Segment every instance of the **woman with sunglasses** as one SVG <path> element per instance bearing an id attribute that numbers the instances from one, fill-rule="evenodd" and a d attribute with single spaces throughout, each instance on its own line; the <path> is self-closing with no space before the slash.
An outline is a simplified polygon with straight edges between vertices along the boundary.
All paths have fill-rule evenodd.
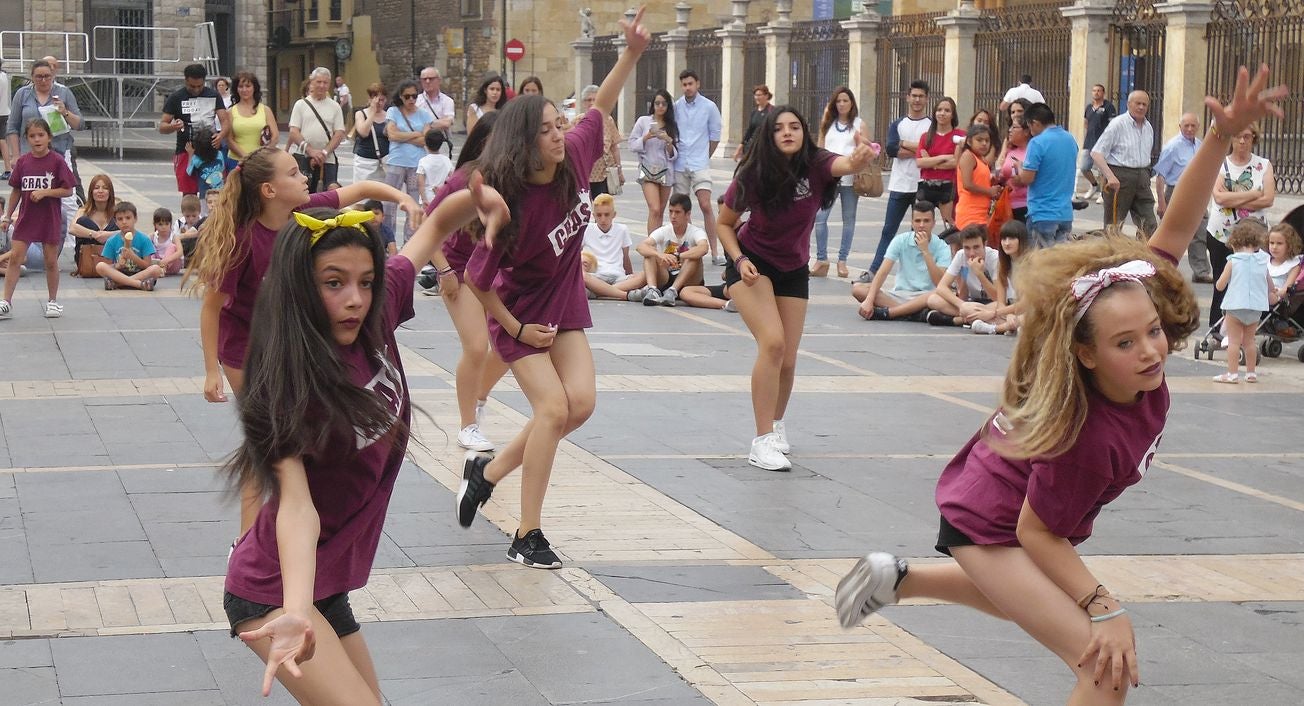
<path id="1" fill-rule="evenodd" d="M 434 118 L 427 112 L 418 108 L 417 99 L 421 92 L 417 82 L 409 79 L 400 83 L 386 114 L 385 133 L 389 140 L 389 150 L 385 165 L 385 181 L 388 185 L 404 191 L 415 200 L 419 200 L 420 193 L 417 180 L 417 167 L 420 160 L 425 154 L 425 135 Z M 396 231 L 396 210 L 393 204 L 386 203 L 384 223 Z M 406 221 L 404 229 L 404 240 L 410 237 L 414 229 L 413 224 Z"/>

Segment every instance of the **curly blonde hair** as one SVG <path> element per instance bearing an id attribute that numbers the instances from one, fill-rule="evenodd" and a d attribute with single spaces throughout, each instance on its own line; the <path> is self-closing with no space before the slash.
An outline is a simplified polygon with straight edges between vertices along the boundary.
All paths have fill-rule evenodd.
<path id="1" fill-rule="evenodd" d="M 1012 432 L 1003 439 L 989 438 L 1003 456 L 1016 459 L 1059 455 L 1074 446 L 1088 413 L 1089 370 L 1079 363 L 1077 346 L 1092 344 L 1094 332 L 1093 308 L 1076 323 L 1077 300 L 1070 294 L 1070 283 L 1077 277 L 1138 259 L 1153 263 L 1157 274 L 1138 283 L 1119 283 L 1106 290 L 1096 302 L 1119 290 L 1144 286 L 1157 311 L 1171 352 L 1181 349 L 1198 324 L 1198 310 L 1192 289 L 1173 263 L 1142 243 L 1116 236 L 1073 242 L 1029 253 L 1015 273 L 1016 286 L 1025 309 L 1025 318 L 1004 384 L 1001 405 L 1004 417 L 1012 424 Z"/>

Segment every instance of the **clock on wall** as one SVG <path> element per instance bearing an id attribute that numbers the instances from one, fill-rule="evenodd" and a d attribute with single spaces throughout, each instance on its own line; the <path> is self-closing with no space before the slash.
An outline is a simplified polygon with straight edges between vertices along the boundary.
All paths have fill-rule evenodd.
<path id="1" fill-rule="evenodd" d="M 352 52 L 352 43 L 350 39 L 346 38 L 340 38 L 335 42 L 334 49 L 334 53 L 337 59 L 344 61 L 348 60 L 351 56 Z"/>

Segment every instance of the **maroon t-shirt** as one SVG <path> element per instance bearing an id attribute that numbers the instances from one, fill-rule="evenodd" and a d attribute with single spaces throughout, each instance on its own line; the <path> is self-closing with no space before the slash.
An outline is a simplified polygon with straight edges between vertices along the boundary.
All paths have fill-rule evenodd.
<path id="1" fill-rule="evenodd" d="M 47 196 L 36 202 L 31 201 L 31 193 L 37 190 L 70 188 L 74 186 L 74 176 L 61 155 L 51 150 L 45 156 L 37 157 L 31 153 L 22 155 L 13 167 L 9 181 L 10 186 L 19 191 L 20 209 L 12 231 L 11 239 L 28 243 L 46 243 L 57 244 L 63 240 L 61 206 L 61 199 Z"/>
<path id="2" fill-rule="evenodd" d="M 448 236 L 442 246 L 442 251 L 446 259 L 458 278 L 462 282 L 467 264 L 475 248 L 475 244 L 470 235 L 461 229 Z M 449 195 L 469 187 L 469 173 L 464 170 L 457 170 L 450 176 L 436 193 L 434 198 L 426 210 L 427 216 Z"/>
<path id="3" fill-rule="evenodd" d="M 593 108 L 565 137 L 566 159 L 577 177 L 579 203 L 568 210 L 553 197 L 551 185 L 529 185 L 515 200 L 520 220 L 520 232 L 512 252 L 507 253 L 498 245 L 491 249 L 482 241 L 476 244 L 466 268 L 466 278 L 482 291 L 495 290 L 507 308 L 521 322 L 556 326 L 559 331 L 587 328 L 592 326 L 581 261 L 582 232 L 590 219 L 592 211 L 587 176 L 602 153 L 604 121 L 600 112 Z M 493 347 L 507 363 L 545 351 L 514 340 L 515 331 L 505 331 L 490 315 L 488 325 Z"/>
<path id="4" fill-rule="evenodd" d="M 310 494 L 320 519 L 313 601 L 365 586 L 373 563 L 392 491 L 405 455 L 407 437 L 365 438 L 358 436 L 320 454 L 303 457 Z M 410 424 L 410 396 L 393 332 L 401 323 L 413 318 L 413 291 L 416 269 L 403 255 L 389 257 L 384 273 L 386 303 L 381 313 L 385 347 L 383 356 L 371 357 L 359 343 L 338 349 L 353 383 L 384 397 L 394 418 Z M 229 561 L 225 590 L 248 601 L 279 606 L 284 602 L 276 528 L 278 501 L 274 498 L 264 505 L 249 532 L 239 541 Z"/>
<path id="5" fill-rule="evenodd" d="M 927 132 L 921 139 L 920 147 L 926 151 L 930 157 L 935 157 L 954 154 L 957 146 L 954 138 L 958 136 L 962 142 L 966 135 L 965 131 L 956 129 L 946 133 L 938 133 L 930 141 L 924 142 L 927 138 Z M 957 182 L 957 170 L 955 166 L 951 168 L 920 168 L 920 178 L 930 180 L 941 180 L 953 182 Z"/>
<path id="6" fill-rule="evenodd" d="M 739 214 L 750 209 L 750 217 L 739 228 L 737 235 L 740 243 L 746 250 L 785 272 L 798 269 L 808 264 L 810 253 L 810 233 L 821 204 L 821 197 L 829 183 L 836 180 L 831 171 L 833 162 L 839 155 L 820 148 L 806 177 L 799 181 L 791 205 L 771 214 L 759 205 L 736 203 L 737 181 L 731 183 L 724 196 L 724 203 Z M 748 183 L 745 190 L 750 202 L 756 193 L 756 185 Z"/>
<path id="7" fill-rule="evenodd" d="M 228 296 L 219 317 L 219 361 L 226 367 L 243 369 L 254 305 L 260 286 L 269 266 L 277 232 L 255 220 L 237 235 L 236 248 L 218 290 Z M 339 209 L 339 194 L 333 190 L 310 195 L 308 202 L 296 209 L 300 211 L 320 207 Z"/>

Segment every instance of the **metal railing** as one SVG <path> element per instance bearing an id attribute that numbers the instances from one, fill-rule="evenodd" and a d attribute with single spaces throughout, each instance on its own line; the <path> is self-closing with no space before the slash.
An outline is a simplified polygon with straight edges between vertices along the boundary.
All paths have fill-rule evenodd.
<path id="1" fill-rule="evenodd" d="M 636 116 L 646 114 L 655 93 L 667 86 L 666 70 L 667 66 L 666 46 L 664 40 L 664 34 L 654 34 L 647 48 L 640 58 L 635 71 L 636 86 L 635 90 Z"/>
<path id="2" fill-rule="evenodd" d="M 67 66 L 66 71 L 80 71 L 90 60 L 91 45 L 89 36 L 82 32 L 67 32 L 12 30 L 0 31 L 0 61 L 12 68 L 15 63 L 25 72 L 31 63 L 45 55 L 53 55 L 60 58 Z"/>
<path id="3" fill-rule="evenodd" d="M 1126 112 L 1127 95 L 1135 90 L 1145 90 L 1150 99 L 1148 118 L 1153 128 L 1155 137 L 1151 161 L 1157 158 L 1163 143 L 1164 58 L 1165 52 L 1167 20 L 1156 12 L 1154 0 L 1117 0 L 1109 30 L 1110 46 L 1110 70 L 1106 96 L 1112 97 L 1120 113 Z"/>
<path id="4" fill-rule="evenodd" d="M 1304 96 L 1298 91 L 1304 78 L 1304 0 L 1277 0 L 1270 2 L 1247 0 L 1217 0 L 1206 33 L 1208 48 L 1206 75 L 1207 92 L 1224 100 L 1230 99 L 1235 80 L 1236 67 L 1242 65 L 1253 67 L 1264 61 L 1273 69 L 1273 82 L 1292 86 L 1292 94 L 1282 103 L 1285 119 L 1267 118 L 1260 127 L 1260 138 L 1253 151 L 1267 158 L 1272 164 L 1278 192 L 1297 194 L 1304 193 Z"/>
<path id="5" fill-rule="evenodd" d="M 994 114 L 1007 89 L 1018 84 L 1021 74 L 1033 75 L 1033 84 L 1044 96 L 1048 104 L 1064 124 L 1069 120 L 1069 90 L 1071 43 L 1071 23 L 1061 12 L 1062 7 L 1072 3 L 1064 1 L 1005 7 L 984 11 L 981 26 L 974 39 L 977 66 L 974 109 L 987 109 Z M 967 115 L 956 116 L 957 124 L 967 119 Z"/>
<path id="6" fill-rule="evenodd" d="M 794 23 L 789 45 L 791 68 L 788 90 L 788 103 L 797 108 L 814 130 L 818 126 L 822 113 L 834 89 L 848 81 L 849 46 L 847 33 L 838 20 L 815 20 Z"/>
<path id="7" fill-rule="evenodd" d="M 686 52 L 687 68 L 696 72 L 700 81 L 699 92 L 719 106 L 721 102 L 723 89 L 723 39 L 716 35 L 716 28 L 708 28 L 689 31 Z"/>
<path id="8" fill-rule="evenodd" d="M 907 112 L 906 97 L 909 84 L 916 79 L 926 80 L 935 94 L 942 90 L 944 75 L 945 36 L 943 30 L 935 23 L 944 13 L 921 13 L 883 18 L 881 34 L 876 43 L 878 58 L 879 78 L 877 96 L 877 116 L 864 116 L 867 120 L 873 117 L 870 134 L 881 140 L 885 139 L 889 123 Z"/>

